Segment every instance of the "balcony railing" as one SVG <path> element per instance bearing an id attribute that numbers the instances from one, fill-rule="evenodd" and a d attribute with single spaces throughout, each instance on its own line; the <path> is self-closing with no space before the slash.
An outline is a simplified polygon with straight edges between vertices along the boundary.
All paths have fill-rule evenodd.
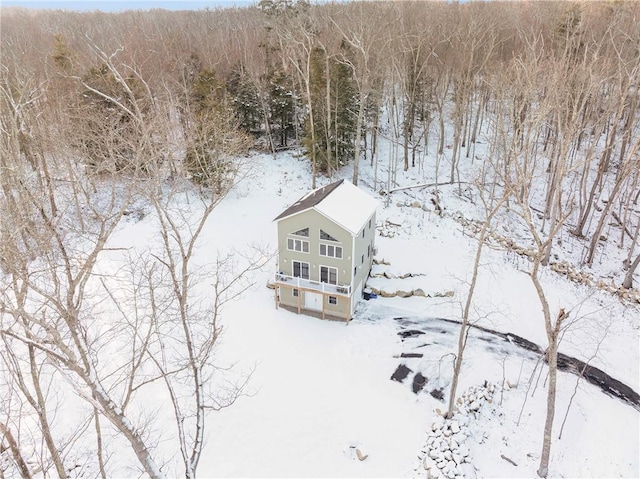
<path id="1" fill-rule="evenodd" d="M 276 283 L 299 288 L 316 291 L 329 294 L 349 297 L 351 294 L 351 285 L 337 285 L 300 278 L 287 275 L 280 273 L 276 273 L 275 278 Z"/>

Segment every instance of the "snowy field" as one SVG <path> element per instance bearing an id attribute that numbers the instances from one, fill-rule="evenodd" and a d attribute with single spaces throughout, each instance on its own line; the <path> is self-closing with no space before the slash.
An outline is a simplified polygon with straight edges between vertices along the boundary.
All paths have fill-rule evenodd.
<path id="1" fill-rule="evenodd" d="M 379 290 L 423 290 L 425 297 L 379 298 L 361 303 L 354 320 L 348 324 L 321 320 L 274 308 L 273 291 L 265 286 L 275 272 L 275 256 L 253 279 L 253 286 L 223 311 L 224 333 L 215 361 L 232 366 L 237 374 L 252 373 L 246 395 L 228 409 L 210 415 L 205 453 L 199 467 L 199 477 L 426 477 L 423 461 L 433 424 L 441 420 L 436 410 L 446 411 L 446 404 L 431 393 L 443 388 L 446 400 L 457 339 L 457 328 L 436 318 L 459 320 L 477 244 L 449 214 L 458 210 L 471 219 L 478 214 L 454 193 L 452 186 L 440 191 L 445 217 L 434 214 L 427 188 L 394 192 L 387 207 L 383 198 L 371 189 L 374 174 L 363 161 L 361 187 L 379 199 L 378 217 L 377 258 L 390 264 L 377 265 L 368 284 Z M 546 400 L 546 370 L 534 354 L 481 332 L 471 333 L 457 394 L 489 382 L 495 386 L 494 399 L 467 415 L 465 447 L 468 451 L 464 475 L 472 477 L 535 477 L 540 455 Z M 568 373 L 560 373 L 549 477 L 640 477 L 640 412 Z M 218 251 L 245 252 L 254 247 L 275 254 L 276 230 L 273 218 L 310 189 L 311 182 L 308 161 L 288 154 L 252 156 L 250 175 L 233 189 L 209 219 L 198 254 L 201 261 L 213 259 Z M 561 307 L 571 311 L 575 321 L 562 337 L 560 351 L 596 366 L 638 391 L 640 387 L 639 346 L 640 311 L 637 306 L 623 305 L 612 295 L 575 284 L 551 271 L 541 275 L 554 312 Z M 546 342 L 542 314 L 529 277 L 527 261 L 497 249 L 485 248 L 472 318 L 485 328 L 517 334 L 545 348 Z M 130 223 L 113 241 L 118 244 L 152 241 L 144 221 Z M 432 180 L 412 170 L 396 179 L 401 186 Z M 401 363 L 413 372 L 405 382 L 389 380 Z M 419 371 L 427 381 L 418 394 L 412 392 L 411 376 Z M 398 333 L 410 327 L 425 333 L 404 339 Z M 421 353 L 422 357 L 400 358 L 401 353 Z M 356 458 L 355 448 L 368 456 L 363 462 Z M 425 208 L 409 206 L 418 200 Z M 331 180 L 320 178 L 319 187 Z M 350 170 L 340 173 L 349 179 Z M 566 410 L 575 390 L 570 410 Z"/>

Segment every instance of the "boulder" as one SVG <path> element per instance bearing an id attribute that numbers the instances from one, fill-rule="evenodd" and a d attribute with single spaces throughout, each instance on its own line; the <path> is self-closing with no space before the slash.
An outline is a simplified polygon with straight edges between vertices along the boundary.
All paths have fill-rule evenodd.
<path id="1" fill-rule="evenodd" d="M 368 454 L 364 454 L 361 450 L 360 448 L 356 448 L 356 455 L 359 461 L 363 461 L 367 459 L 368 458 Z"/>
<path id="2" fill-rule="evenodd" d="M 423 468 L 426 470 L 428 470 L 436 468 L 436 462 L 432 459 L 428 457 L 425 457 L 423 461 Z"/>

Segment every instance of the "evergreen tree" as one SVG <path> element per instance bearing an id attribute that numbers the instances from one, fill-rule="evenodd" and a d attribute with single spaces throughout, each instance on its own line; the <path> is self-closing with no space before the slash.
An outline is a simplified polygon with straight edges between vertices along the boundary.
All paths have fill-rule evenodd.
<path id="1" fill-rule="evenodd" d="M 335 61 L 330 63 L 331 85 L 331 96 L 333 104 L 332 118 L 334 119 L 332 138 L 334 138 L 334 145 L 332 149 L 332 153 L 338 167 L 346 165 L 348 161 L 354 158 L 355 146 L 357 115 L 359 103 L 357 87 L 352 75 L 352 69 L 344 63 Z"/>
<path id="2" fill-rule="evenodd" d="M 80 92 L 80 101 L 73 115 L 78 127 L 82 132 L 77 146 L 82 150 L 82 156 L 89 165 L 103 172 L 134 171 L 144 171 L 147 167 L 144 158 L 140 157 L 140 126 L 132 112 L 139 111 L 146 116 L 150 106 L 145 94 L 143 84 L 133 76 L 126 77 L 123 82 L 116 79 L 112 71 L 107 65 L 103 64 L 89 69 L 82 77 L 83 88 Z"/>
<path id="3" fill-rule="evenodd" d="M 310 88 L 311 92 L 314 118 L 317 162 L 318 170 L 329 174 L 348 163 L 354 156 L 358 103 L 357 87 L 353 77 L 353 71 L 349 66 L 331 57 L 327 57 L 325 51 L 320 48 L 315 48 L 312 53 L 310 66 L 311 70 Z M 307 149 L 312 150 L 310 126 L 311 122 L 307 118 L 304 143 Z"/>
<path id="4" fill-rule="evenodd" d="M 272 128 L 272 132 L 278 140 L 279 146 L 284 147 L 288 146 L 288 139 L 295 136 L 296 126 L 295 112 L 298 100 L 293 88 L 292 80 L 281 68 L 271 75 L 269 83 L 269 101 L 270 117 Z"/>
<path id="5" fill-rule="evenodd" d="M 263 113 L 257 89 L 249 77 L 245 75 L 242 68 L 238 67 L 232 71 L 229 78 L 226 83 L 227 91 L 231 98 L 231 103 L 233 106 L 239 127 L 246 132 L 258 136 L 261 132 L 261 126 Z"/>
<path id="6" fill-rule="evenodd" d="M 196 75 L 191 90 L 190 128 L 186 132 L 186 146 L 185 167 L 191 178 L 195 183 L 213 188 L 215 193 L 223 190 L 226 182 L 233 172 L 233 166 L 230 155 L 239 154 L 247 148 L 249 143 L 248 138 L 241 133 L 238 123 L 234 116 L 234 111 L 223 85 L 218 79 L 214 70 L 210 69 L 203 69 Z"/>

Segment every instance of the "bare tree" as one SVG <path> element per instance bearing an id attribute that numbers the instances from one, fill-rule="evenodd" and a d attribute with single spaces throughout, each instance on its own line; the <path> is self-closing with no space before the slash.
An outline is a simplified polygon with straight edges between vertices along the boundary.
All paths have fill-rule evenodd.
<path id="1" fill-rule="evenodd" d="M 505 193 L 497 201 L 487 202 L 481 192 L 481 198 L 485 207 L 486 216 L 483 222 L 477 239 L 478 243 L 473 264 L 472 276 L 470 281 L 466 299 L 462 313 L 462 320 L 460 327 L 458 338 L 458 347 L 454 363 L 453 374 L 449 396 L 448 410 L 445 417 L 451 418 L 454 413 L 456 394 L 460 373 L 462 369 L 463 358 L 471 325 L 470 318 L 472 304 L 479 273 L 482 253 L 486 240 L 491 231 L 491 224 L 495 215 L 504 205 L 508 197 L 508 192 Z"/>

